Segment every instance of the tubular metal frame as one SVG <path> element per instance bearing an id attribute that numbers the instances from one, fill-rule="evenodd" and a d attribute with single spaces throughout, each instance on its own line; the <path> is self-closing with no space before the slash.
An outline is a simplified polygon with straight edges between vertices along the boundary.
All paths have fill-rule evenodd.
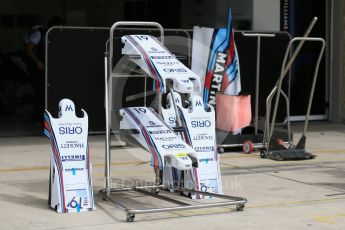
<path id="1" fill-rule="evenodd" d="M 220 198 L 226 200 L 226 201 L 221 202 L 198 204 L 193 205 L 176 200 L 166 196 L 158 195 L 159 189 L 168 189 L 167 187 L 157 184 L 149 186 L 116 188 L 111 188 L 110 164 L 111 160 L 110 150 L 114 148 L 110 144 L 110 135 L 111 129 L 110 125 L 109 80 L 113 77 L 118 77 L 112 72 L 113 60 L 113 45 L 115 29 L 120 26 L 156 27 L 160 30 L 161 37 L 160 38 L 162 43 L 164 43 L 164 31 L 162 26 L 155 22 L 117 22 L 110 28 L 110 38 L 106 45 L 106 50 L 104 59 L 105 77 L 105 106 L 106 126 L 105 149 L 105 188 L 100 190 L 100 192 L 103 198 L 122 210 L 126 213 L 126 218 L 127 222 L 133 222 L 136 214 L 164 212 L 183 210 L 218 207 L 225 206 L 235 205 L 237 211 L 242 211 L 247 201 L 245 198 L 231 196 L 198 191 L 180 188 L 176 188 L 176 192 L 181 193 L 185 192 L 189 193 L 193 193 Z M 118 201 L 111 198 L 111 193 L 118 192 L 124 192 L 127 191 L 134 191 L 179 205 L 174 207 L 155 208 L 135 209 L 129 209 Z M 161 115 L 162 101 L 162 93 L 157 92 L 157 108 L 159 115 Z M 156 173 L 157 179 L 160 173 Z M 149 188 L 151 192 L 148 191 Z"/>
<path id="2" fill-rule="evenodd" d="M 254 121 L 255 135 L 259 134 L 258 133 L 258 113 L 259 107 L 258 109 L 259 99 L 259 90 L 260 70 L 261 42 L 261 37 L 275 37 L 275 34 L 265 33 L 250 33 L 242 32 L 243 36 L 252 37 L 256 37 L 257 39 L 257 44 L 256 71 L 256 80 L 255 99 L 255 110 Z"/>
<path id="3" fill-rule="evenodd" d="M 293 38 L 289 43 L 286 49 L 283 61 L 281 68 L 281 72 L 276 84 L 266 99 L 266 114 L 264 132 L 264 136 L 262 145 L 266 149 L 267 153 L 269 149 L 269 144 L 273 134 L 276 117 L 279 100 L 281 94 L 286 102 L 287 119 L 288 137 L 288 144 L 291 145 L 291 141 L 290 139 L 291 135 L 290 114 L 290 102 L 289 98 L 281 89 L 283 81 L 285 77 L 290 71 L 292 65 L 299 53 L 304 44 L 305 40 L 298 38 Z M 314 17 L 309 25 L 302 38 L 307 38 L 317 21 L 317 17 Z M 279 92 L 276 97 L 275 105 L 272 120 L 272 124 L 270 127 L 271 105 L 273 98 L 276 93 L 279 87 Z M 291 56 L 292 44 L 297 40 L 301 41 L 300 42 L 295 50 Z M 289 55 L 290 57 L 289 61 L 286 65 Z M 289 97 L 290 95 L 290 86 L 289 88 Z"/>
<path id="4" fill-rule="evenodd" d="M 307 109 L 302 137 L 306 136 L 308 123 L 310 114 L 313 97 L 320 63 L 325 49 L 325 40 L 321 38 L 305 37 L 296 37 L 290 41 L 287 50 L 286 54 L 284 59 L 283 66 L 286 66 L 282 71 L 279 79 L 276 85 L 267 98 L 266 126 L 265 133 L 266 138 L 265 138 L 263 143 L 266 147 L 267 154 L 269 150 L 270 143 L 273 133 L 278 106 L 280 95 L 287 96 L 283 92 L 281 88 L 282 87 L 282 83 L 287 73 L 290 69 L 302 46 L 304 42 L 320 42 L 321 46 L 316 64 L 314 71 L 312 84 L 308 102 Z M 288 51 L 296 41 L 300 42 L 298 47 L 293 55 L 287 65 L 285 65 L 287 60 Z M 276 96 L 276 99 L 273 112 L 272 118 L 271 125 L 269 125 L 269 118 L 271 114 L 271 110 L 272 102 L 274 96 Z M 288 125 L 290 125 L 290 120 L 288 120 Z M 289 106 L 286 107 L 289 108 Z"/>
<path id="5" fill-rule="evenodd" d="M 287 103 L 287 112 L 289 117 L 289 100 L 286 96 L 282 89 L 282 83 L 287 74 L 290 70 L 292 65 L 299 53 L 305 42 L 320 42 L 321 46 L 316 64 L 314 71 L 313 80 L 310 93 L 309 98 L 305 120 L 304 129 L 300 141 L 306 137 L 307 129 L 313 97 L 320 63 L 324 52 L 326 43 L 324 39 L 320 38 L 308 37 L 317 20 L 317 17 L 314 17 L 307 29 L 303 37 L 295 37 L 290 41 L 286 50 L 281 70 L 280 76 L 275 86 L 269 95 L 266 100 L 266 116 L 264 137 L 263 142 L 263 146 L 266 147 L 266 154 L 270 153 L 269 152 L 270 144 L 274 130 L 279 101 L 280 95 L 284 97 Z M 299 42 L 295 50 L 292 55 L 288 61 L 289 52 L 295 42 Z M 272 107 L 272 101 L 275 95 L 276 98 L 273 110 L 271 125 L 270 124 L 270 119 Z M 288 116 L 288 128 L 290 133 L 290 120 Z M 290 141 L 289 145 L 292 147 Z"/>

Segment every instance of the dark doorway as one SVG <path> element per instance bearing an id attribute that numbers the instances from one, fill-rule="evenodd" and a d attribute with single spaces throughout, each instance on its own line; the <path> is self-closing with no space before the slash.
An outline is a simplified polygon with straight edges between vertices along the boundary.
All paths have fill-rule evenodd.
<path id="1" fill-rule="evenodd" d="M 326 0 L 305 0 L 301 1 L 293 0 L 285 1 L 281 1 L 282 15 L 281 20 L 282 30 L 286 30 L 290 33 L 292 37 L 303 36 L 310 22 L 312 21 L 313 17 L 319 18 L 310 35 L 312 37 L 317 37 L 326 38 Z M 291 107 L 291 115 L 296 117 L 298 119 L 305 115 L 309 97 L 314 70 L 320 48 L 320 44 L 314 43 L 306 43 L 302 49 L 294 64 L 291 73 L 291 99 L 290 103 Z M 327 102 L 326 101 L 326 82 L 325 55 L 320 65 L 319 72 L 314 95 L 313 103 L 311 111 L 312 119 L 326 119 Z"/>
<path id="2" fill-rule="evenodd" d="M 124 19 L 127 21 L 153 21 L 158 22 L 165 28 L 180 28 L 181 24 L 181 1 L 179 0 L 164 1 L 156 0 L 152 0 L 150 1 L 131 1 L 125 2 L 124 7 Z"/>

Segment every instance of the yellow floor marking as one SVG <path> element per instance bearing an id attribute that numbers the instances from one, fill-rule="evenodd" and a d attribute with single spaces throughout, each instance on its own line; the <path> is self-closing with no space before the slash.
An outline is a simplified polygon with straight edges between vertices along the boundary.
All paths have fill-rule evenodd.
<path id="1" fill-rule="evenodd" d="M 116 166 L 129 165 L 139 165 L 148 163 L 150 162 L 140 161 L 130 161 L 128 162 L 113 162 L 110 164 Z M 105 165 L 105 163 L 94 163 L 93 166 L 96 167 L 104 167 Z"/>
<path id="2" fill-rule="evenodd" d="M 151 171 L 122 171 L 124 172 L 118 171 L 111 171 L 111 174 L 118 176 L 119 175 L 150 175 L 150 174 L 154 175 L 154 171 L 153 170 Z M 105 176 L 104 173 L 93 173 L 93 176 L 97 178 L 97 177 L 102 178 L 106 177 Z M 113 178 L 116 179 L 118 178 Z"/>
<path id="3" fill-rule="evenodd" d="M 33 167 L 14 168 L 2 169 L 0 169 L 0 173 L 14 172 L 29 171 L 36 171 L 49 170 L 49 167 L 47 166 L 35 166 Z M 133 161 L 129 162 L 115 162 L 111 163 L 112 166 L 116 166 L 133 165 L 139 165 L 148 163 L 149 162 L 141 161 Z M 103 167 L 106 165 L 103 163 L 95 163 L 94 162 L 93 167 Z"/>
<path id="4" fill-rule="evenodd" d="M 330 202 L 341 201 L 345 200 L 345 197 L 340 197 L 342 198 L 333 198 L 321 199 L 311 200 L 297 201 L 293 201 L 281 202 L 269 204 L 258 205 L 248 206 L 248 208 L 263 208 L 280 207 L 290 205 L 298 205 L 317 204 L 326 203 Z"/>
<path id="5" fill-rule="evenodd" d="M 318 222 L 326 223 L 331 224 L 335 224 L 337 223 L 333 220 L 335 219 L 344 218 L 345 216 L 345 214 L 334 214 L 336 215 L 324 216 L 317 216 L 313 217 L 314 220 Z"/>
<path id="6" fill-rule="evenodd" d="M 47 166 L 35 166 L 33 167 L 13 168 L 4 169 L 0 169 L 0 173 L 16 172 L 27 171 L 36 171 L 47 170 L 50 168 Z M 224 159 L 230 159 L 249 158 L 259 158 L 259 156 L 255 154 L 244 154 L 242 155 L 223 155 L 219 158 Z M 340 149 L 336 150 L 313 150 L 312 152 L 319 154 L 345 154 L 345 149 Z M 112 162 L 111 165 L 114 166 L 139 165 L 148 163 L 149 162 L 141 161 L 130 161 L 128 162 Z M 95 163 L 94 162 L 93 167 L 104 167 L 105 163 Z M 316 164 L 321 162 L 294 162 L 297 163 Z M 259 166 L 265 166 L 263 165 L 254 165 L 250 167 L 254 167 Z M 281 161 L 283 162 L 277 162 L 282 164 L 287 162 Z M 239 167 L 244 169 L 247 167 Z"/>
<path id="7" fill-rule="evenodd" d="M 29 171 L 34 171 L 47 170 L 50 168 L 46 166 L 37 166 L 35 167 L 19 168 L 14 168 L 4 169 L 0 169 L 0 173 L 13 172 Z"/>
<path id="8" fill-rule="evenodd" d="M 315 150 L 310 152 L 312 152 L 320 154 L 345 154 L 345 149 L 339 149 L 337 150 Z"/>
<path id="9" fill-rule="evenodd" d="M 229 159 L 244 158 L 257 158 L 258 156 L 259 155 L 249 154 L 245 154 L 241 155 L 237 156 L 238 155 L 232 156 L 223 156 L 225 155 L 220 156 L 220 159 Z"/>

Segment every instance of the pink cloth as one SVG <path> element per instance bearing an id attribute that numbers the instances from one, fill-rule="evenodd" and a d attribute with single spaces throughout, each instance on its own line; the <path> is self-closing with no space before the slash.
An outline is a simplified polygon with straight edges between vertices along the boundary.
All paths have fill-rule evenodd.
<path id="1" fill-rule="evenodd" d="M 216 122 L 217 128 L 223 131 L 232 132 L 237 132 L 241 128 L 250 125 L 251 120 L 252 116 L 251 109 L 251 99 L 250 95 L 230 96 L 232 95 L 219 94 L 219 92 L 216 96 Z"/>

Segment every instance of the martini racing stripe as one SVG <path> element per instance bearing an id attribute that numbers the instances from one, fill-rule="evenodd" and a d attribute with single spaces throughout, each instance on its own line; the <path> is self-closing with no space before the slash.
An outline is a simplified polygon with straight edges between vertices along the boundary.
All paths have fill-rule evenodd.
<path id="1" fill-rule="evenodd" d="M 135 40 L 132 36 L 134 35 L 126 35 L 125 37 L 138 49 L 145 61 L 149 69 L 152 76 L 154 77 L 155 81 L 155 85 L 156 89 L 160 91 L 164 91 L 164 86 L 162 82 L 162 79 L 154 64 L 152 62 L 150 58 L 141 45 L 137 42 Z"/>
<path id="2" fill-rule="evenodd" d="M 55 164 L 57 165 L 58 177 L 60 184 L 61 204 L 62 204 L 63 212 L 66 213 L 67 211 L 67 209 L 65 203 L 64 190 L 64 186 L 62 172 L 62 165 L 60 157 L 59 148 L 58 150 L 56 138 L 53 130 L 52 127 L 49 116 L 48 116 L 47 112 L 45 112 L 44 117 L 45 130 L 44 131 L 45 135 L 49 135 L 48 137 L 51 142 Z"/>
<path id="3" fill-rule="evenodd" d="M 153 165 L 155 168 L 159 168 L 161 171 L 163 168 L 163 163 L 159 153 L 145 126 L 141 123 L 139 118 L 128 108 L 124 108 L 125 112 L 126 111 L 139 127 L 151 152 L 153 154 L 153 158 L 154 160 Z"/>

